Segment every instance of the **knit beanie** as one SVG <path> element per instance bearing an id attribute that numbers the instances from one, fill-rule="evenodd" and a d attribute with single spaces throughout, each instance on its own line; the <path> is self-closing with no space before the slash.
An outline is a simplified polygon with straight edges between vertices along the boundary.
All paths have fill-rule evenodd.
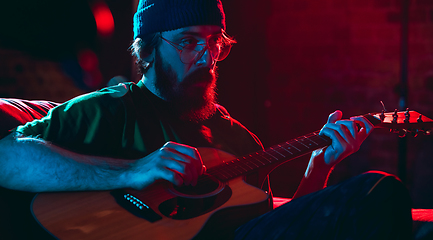
<path id="1" fill-rule="evenodd" d="M 189 26 L 202 25 L 216 25 L 225 30 L 225 16 L 222 5 L 221 0 L 140 0 L 133 21 L 133 25 L 134 39 L 145 35 L 151 33 L 173 30 Z"/>

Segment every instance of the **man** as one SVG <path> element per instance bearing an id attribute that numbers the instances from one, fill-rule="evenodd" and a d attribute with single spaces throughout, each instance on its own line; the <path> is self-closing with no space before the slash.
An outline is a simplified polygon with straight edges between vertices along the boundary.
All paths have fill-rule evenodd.
<path id="1" fill-rule="evenodd" d="M 144 76 L 138 84 L 123 84 L 78 97 L 52 110 L 46 118 L 26 124 L 0 142 L 0 185 L 5 188 L 29 192 L 105 190 L 124 188 L 144 189 L 156 181 L 165 180 L 179 186 L 196 185 L 199 176 L 205 172 L 206 168 L 196 147 L 212 147 L 240 156 L 259 150 L 262 146 L 256 137 L 228 114 L 224 108 L 215 103 L 216 63 L 226 57 L 233 41 L 225 32 L 225 17 L 220 0 L 141 0 L 134 18 L 134 37 L 133 52 Z M 313 152 L 306 172 L 292 202 L 252 220 L 241 226 L 225 229 L 218 238 L 234 237 L 240 239 L 298 238 L 303 239 L 333 238 L 344 239 L 377 239 L 385 237 L 395 239 L 409 237 L 411 224 L 409 202 L 403 186 L 394 177 L 376 173 L 365 174 L 345 183 L 323 189 L 329 174 L 334 166 L 344 158 L 357 151 L 372 129 L 372 124 L 362 117 L 341 121 L 342 113 L 337 111 L 331 114 L 321 133 L 332 139 L 332 146 Z M 386 212 L 378 212 L 386 206 Z"/>

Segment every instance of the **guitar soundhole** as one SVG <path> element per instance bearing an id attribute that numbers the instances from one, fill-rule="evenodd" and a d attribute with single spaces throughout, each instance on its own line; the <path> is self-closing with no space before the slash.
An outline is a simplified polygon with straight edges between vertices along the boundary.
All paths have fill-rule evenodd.
<path id="1" fill-rule="evenodd" d="M 178 187 L 174 186 L 171 191 L 178 196 L 164 202 L 159 205 L 159 211 L 167 217 L 174 219 L 180 220 L 193 218 L 211 211 L 219 207 L 229 200 L 232 194 L 232 190 L 216 179 L 209 175 L 203 175 L 199 180 L 197 186 L 186 186 Z"/>

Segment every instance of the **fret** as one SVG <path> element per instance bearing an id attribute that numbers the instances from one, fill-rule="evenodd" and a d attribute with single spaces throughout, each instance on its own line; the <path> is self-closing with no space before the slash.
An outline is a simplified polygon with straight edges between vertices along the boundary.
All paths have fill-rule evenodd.
<path id="1" fill-rule="evenodd" d="M 219 168 L 216 174 L 220 174 L 220 176 L 213 174 L 216 177 L 221 180 L 228 180 L 245 174 L 253 170 L 258 168 L 258 166 L 253 167 L 246 164 L 246 162 L 236 159 L 234 160 L 226 163 L 220 167 L 218 166 L 211 169 L 214 170 L 215 168 Z"/>
<path id="2" fill-rule="evenodd" d="M 317 136 L 318 136 L 320 132 L 321 131 L 314 131 L 316 132 L 312 132 L 304 136 L 308 137 Z"/>
<path id="3" fill-rule="evenodd" d="M 256 153 L 248 155 L 248 157 L 253 158 L 257 160 L 262 159 L 266 160 L 267 164 L 268 163 L 272 162 L 270 161 L 266 158 L 262 156 L 258 155 L 260 154 L 256 152 Z"/>
<path id="4" fill-rule="evenodd" d="M 331 143 L 331 141 L 329 137 L 323 136 L 317 134 L 316 136 L 318 137 L 326 143 Z"/>
<path id="5" fill-rule="evenodd" d="M 250 168 L 250 170 L 252 170 L 259 167 L 259 166 L 248 160 L 246 161 L 244 161 L 241 163 Z"/>
<path id="6" fill-rule="evenodd" d="M 305 139 L 311 142 L 317 146 L 319 145 L 319 144 L 312 140 L 312 137 L 307 138 L 307 136 Z"/>
<path id="7" fill-rule="evenodd" d="M 283 144 L 285 144 L 287 149 L 291 149 L 294 147 L 290 145 L 290 142 L 286 142 Z"/>
<path id="8" fill-rule="evenodd" d="M 276 151 L 277 151 L 277 152 L 285 157 L 288 157 L 286 156 L 287 154 L 289 152 L 280 145 L 277 145 L 272 148 Z"/>
<path id="9" fill-rule="evenodd" d="M 246 163 L 254 165 L 252 167 L 251 165 L 251 170 L 255 170 L 263 166 L 264 165 L 259 165 L 252 161 L 249 161 Z"/>
<path id="10" fill-rule="evenodd" d="M 318 145 L 318 144 L 311 139 L 311 137 L 309 138 L 305 137 L 305 138 L 301 140 L 301 141 L 310 147 L 314 147 Z"/>
<path id="11" fill-rule="evenodd" d="M 207 170 L 207 173 L 217 178 L 222 181 L 225 181 L 247 173 L 249 170 L 243 168 L 237 163 L 235 161 L 240 162 L 238 161 L 240 160 L 236 159 L 234 160 L 229 162 L 225 162 L 221 165 L 211 168 Z"/>
<path id="12" fill-rule="evenodd" d="M 220 170 L 221 171 L 225 173 L 225 174 L 231 176 L 229 177 L 234 177 L 238 175 L 239 174 L 235 172 L 235 169 L 234 169 L 230 166 L 229 165 L 226 161 L 222 166 Z"/>
<path id="13" fill-rule="evenodd" d="M 209 172 L 209 174 L 221 180 L 231 179 L 232 177 L 231 175 L 227 175 L 223 173 L 225 172 L 218 171 L 216 172 Z"/>
<path id="14" fill-rule="evenodd" d="M 218 173 L 210 174 L 209 172 L 209 174 L 223 182 L 228 180 L 231 179 L 232 179 L 232 177 L 228 177 L 222 174 Z"/>
<path id="15" fill-rule="evenodd" d="M 233 171 L 235 174 L 236 175 L 242 174 L 250 170 L 245 168 L 241 167 L 244 163 L 240 161 L 236 162 L 232 161 L 230 162 L 226 162 L 226 167 L 229 170 Z M 238 172 L 234 172 L 235 171 L 240 171 Z M 242 169 L 239 169 L 240 168 Z"/>
<path id="16" fill-rule="evenodd" d="M 293 159 L 318 148 L 329 145 L 332 141 L 328 137 L 319 135 L 319 131 L 317 131 L 307 135 L 270 147 L 264 150 L 253 153 L 233 160 L 207 170 L 207 173 L 223 181 L 229 180 L 233 178 L 241 176 L 259 169 L 260 168 L 277 162 L 283 160 L 288 160 Z"/>
<path id="17" fill-rule="evenodd" d="M 303 152 L 301 150 L 293 145 L 293 143 L 289 143 L 287 144 L 294 148 L 300 152 Z"/>
<path id="18" fill-rule="evenodd" d="M 292 155 L 293 155 L 293 153 L 289 151 L 289 150 L 284 147 L 280 145 L 277 145 L 284 150 Z M 290 147 L 289 146 L 289 148 L 290 148 Z"/>
<path id="19" fill-rule="evenodd" d="M 230 167 L 226 164 L 224 168 L 221 169 L 221 172 L 223 172 L 231 178 L 234 177 L 235 177 L 240 173 L 236 173 L 235 170 Z"/>
<path id="20" fill-rule="evenodd" d="M 282 157 L 286 157 L 286 156 L 282 154 L 275 149 L 271 147 L 270 149 L 282 156 Z"/>
<path id="21" fill-rule="evenodd" d="M 265 163 L 261 161 L 257 160 L 253 158 L 248 159 L 250 160 L 246 160 L 246 162 L 249 162 L 257 166 L 257 167 L 261 167 L 266 165 L 268 163 Z"/>
<path id="22" fill-rule="evenodd" d="M 265 152 L 263 151 L 259 151 L 261 152 L 256 152 L 256 156 L 259 156 L 266 160 L 270 163 L 272 163 L 273 158 L 275 157 L 271 156 L 272 158 L 265 157 L 269 154 L 265 155 Z"/>
<path id="23" fill-rule="evenodd" d="M 244 168 L 243 168 L 241 164 L 240 164 L 237 166 L 243 169 L 243 171 L 247 172 L 248 170 Z M 234 160 L 232 161 L 235 161 L 242 162 L 238 159 Z M 243 157 L 244 160 L 246 157 Z"/>
<path id="24" fill-rule="evenodd" d="M 227 170 L 231 170 L 232 174 L 236 175 L 235 176 L 244 174 L 245 173 L 249 171 L 249 170 L 246 169 L 240 166 L 240 164 L 239 164 L 233 163 L 235 164 L 230 164 L 226 165 Z"/>
<path id="25" fill-rule="evenodd" d="M 253 159 L 254 159 L 254 160 L 259 162 L 263 165 L 267 165 L 266 164 L 271 162 L 269 161 L 266 159 L 265 158 L 266 162 L 264 162 L 261 160 L 251 155 L 248 156 Z M 244 158 L 246 158 L 245 156 Z"/>
<path id="26" fill-rule="evenodd" d="M 252 163 L 259 165 L 257 166 L 261 167 L 268 164 L 270 162 L 263 162 L 262 160 L 253 158 L 251 158 L 247 161 L 254 162 Z"/>
<path id="27" fill-rule="evenodd" d="M 263 153 L 267 154 L 273 158 L 277 160 L 278 160 L 278 158 L 269 153 L 270 152 L 264 151 Z"/>
<path id="28" fill-rule="evenodd" d="M 295 139 L 295 141 L 301 144 L 307 148 L 308 149 L 310 148 L 305 144 L 301 141 L 303 140 L 299 140 Z"/>
<path id="29" fill-rule="evenodd" d="M 327 144 L 328 142 L 320 136 L 318 135 L 314 138 L 315 142 L 316 142 L 320 145 Z"/>
<path id="30" fill-rule="evenodd" d="M 308 138 L 314 138 L 318 140 L 322 140 L 319 134 L 319 131 L 315 132 L 309 134 L 304 137 Z"/>

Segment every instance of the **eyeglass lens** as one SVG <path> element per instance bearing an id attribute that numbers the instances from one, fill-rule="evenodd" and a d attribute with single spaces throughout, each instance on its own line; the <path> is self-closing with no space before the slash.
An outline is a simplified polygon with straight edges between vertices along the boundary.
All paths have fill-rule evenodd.
<path id="1" fill-rule="evenodd" d="M 195 46 L 185 47 L 181 52 L 181 61 L 184 63 L 190 63 L 196 61 L 202 57 L 207 49 L 209 49 L 209 53 L 210 53 L 212 58 L 216 61 L 221 61 L 225 59 L 228 55 L 230 51 L 231 47 L 231 45 L 218 44 L 214 44 L 210 46 L 207 46 L 203 44 L 198 44 Z"/>

